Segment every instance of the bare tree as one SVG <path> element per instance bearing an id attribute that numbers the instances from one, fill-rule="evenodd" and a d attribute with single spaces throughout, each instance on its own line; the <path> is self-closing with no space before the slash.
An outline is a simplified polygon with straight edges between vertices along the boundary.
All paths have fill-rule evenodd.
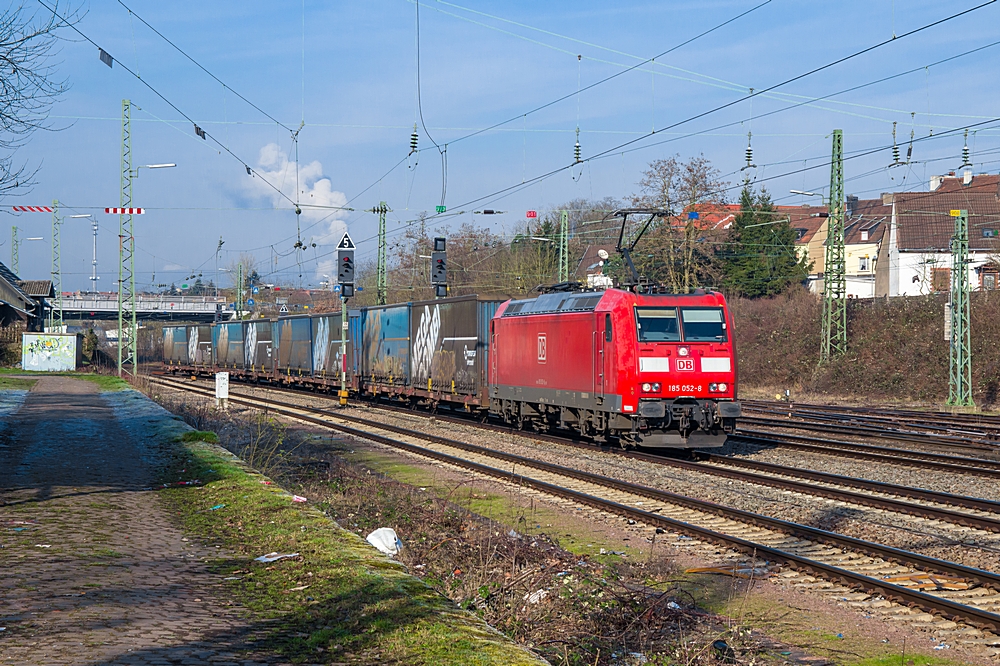
<path id="1" fill-rule="evenodd" d="M 32 11 L 21 4 L 11 5 L 0 14 L 0 195 L 16 192 L 32 185 L 37 169 L 15 161 L 14 155 L 36 129 L 48 129 L 48 113 L 56 98 L 67 90 L 66 80 L 57 77 L 55 58 L 58 28 L 76 22 L 80 17 L 74 13 L 67 17 L 60 11 L 58 3 L 53 3 L 54 13 L 50 14 L 48 10 Z"/>
<path id="2" fill-rule="evenodd" d="M 631 200 L 633 206 L 648 208 L 656 208 L 666 211 L 666 215 L 660 218 L 643 243 L 643 250 L 636 249 L 636 265 L 651 278 L 664 282 L 675 293 L 687 293 L 697 286 L 711 280 L 716 273 L 714 251 L 718 233 L 701 215 L 712 212 L 725 203 L 725 182 L 721 180 L 721 173 L 701 154 L 682 163 L 677 156 L 652 161 L 639 182 L 640 193 Z M 692 212 L 698 212 L 700 216 L 688 216 Z"/>

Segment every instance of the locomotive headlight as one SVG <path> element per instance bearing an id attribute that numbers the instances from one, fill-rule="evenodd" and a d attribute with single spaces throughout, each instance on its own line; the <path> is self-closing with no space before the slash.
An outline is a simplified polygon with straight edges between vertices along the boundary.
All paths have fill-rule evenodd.
<path id="1" fill-rule="evenodd" d="M 652 392 L 657 393 L 661 392 L 661 384 L 658 382 L 656 382 L 652 384 Z"/>
<path id="2" fill-rule="evenodd" d="M 652 392 L 653 388 L 653 384 L 646 382 L 648 383 L 643 383 L 641 387 L 642 392 L 647 393 L 648 393 Z"/>
<path id="3" fill-rule="evenodd" d="M 682 347 L 679 347 L 677 352 L 679 357 L 685 357 L 689 356 L 690 352 L 689 348 L 685 346 L 680 346 Z"/>
<path id="4" fill-rule="evenodd" d="M 715 383 L 710 383 L 709 386 L 709 391 L 712 392 L 717 392 L 719 389 L 719 385 Z"/>
<path id="5" fill-rule="evenodd" d="M 720 383 L 718 386 L 718 391 L 721 392 L 726 392 L 729 386 L 725 383 Z"/>

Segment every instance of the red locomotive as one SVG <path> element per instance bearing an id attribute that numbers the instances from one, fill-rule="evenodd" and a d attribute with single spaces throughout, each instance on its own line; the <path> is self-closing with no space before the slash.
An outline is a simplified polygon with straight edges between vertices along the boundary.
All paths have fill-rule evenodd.
<path id="1" fill-rule="evenodd" d="M 722 446 L 741 413 L 737 397 L 736 357 L 732 337 L 732 320 L 723 295 L 714 291 L 683 295 L 644 294 L 610 288 L 602 292 L 549 293 L 530 300 L 508 301 L 499 308 L 491 323 L 489 384 L 490 410 L 519 427 L 571 428 L 600 442 L 615 438 L 624 446 L 692 448 Z"/>

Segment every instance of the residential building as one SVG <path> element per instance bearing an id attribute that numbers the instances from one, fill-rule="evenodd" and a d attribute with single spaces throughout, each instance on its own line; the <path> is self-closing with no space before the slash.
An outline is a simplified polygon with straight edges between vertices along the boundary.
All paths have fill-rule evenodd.
<path id="1" fill-rule="evenodd" d="M 967 172 L 958 177 L 954 173 L 931 177 L 929 192 L 903 192 L 884 195 L 883 200 L 892 210 L 887 242 L 883 242 L 876 265 L 875 295 L 882 296 L 919 295 L 949 291 L 951 286 L 952 260 L 951 240 L 954 234 L 954 219 L 950 213 L 956 210 L 968 210 L 969 252 L 969 280 L 972 290 L 997 289 L 1000 273 L 997 260 L 1000 255 L 1000 175 L 977 175 Z"/>

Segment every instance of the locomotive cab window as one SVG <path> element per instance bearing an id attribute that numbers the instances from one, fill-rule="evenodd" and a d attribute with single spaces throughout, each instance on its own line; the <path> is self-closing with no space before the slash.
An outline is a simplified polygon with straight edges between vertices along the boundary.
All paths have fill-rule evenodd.
<path id="1" fill-rule="evenodd" d="M 726 326 L 722 308 L 699 308 L 695 309 L 681 308 L 681 314 L 685 341 L 692 342 L 727 342 Z"/>
<path id="2" fill-rule="evenodd" d="M 638 338 L 640 342 L 678 342 L 681 340 L 676 308 L 640 307 L 635 307 Z"/>
<path id="3" fill-rule="evenodd" d="M 605 314 L 605 342 L 612 342 L 613 338 L 612 320 L 610 314 Z"/>

